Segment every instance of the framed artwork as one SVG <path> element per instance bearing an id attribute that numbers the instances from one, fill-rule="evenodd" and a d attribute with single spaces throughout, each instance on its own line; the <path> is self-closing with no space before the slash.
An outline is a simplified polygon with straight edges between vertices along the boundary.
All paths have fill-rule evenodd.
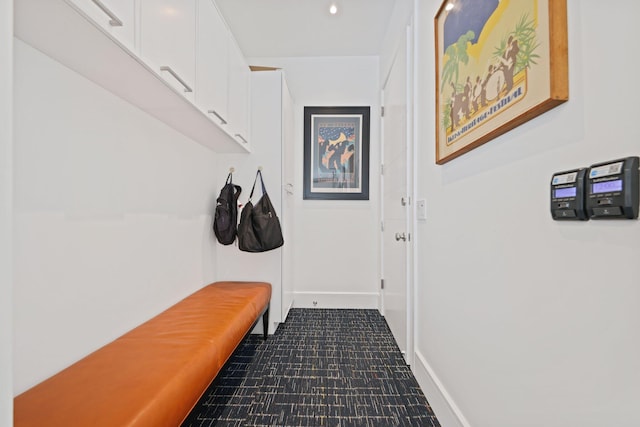
<path id="1" fill-rule="evenodd" d="M 489 0 L 444 0 L 435 17 L 436 82 L 436 164 L 443 164 L 475 148 L 568 100 L 568 69 L 566 0 L 525 0 L 511 1 Z"/>
<path id="2" fill-rule="evenodd" d="M 338 200 L 369 200 L 369 192 L 370 107 L 304 107 L 304 156 L 303 199 Z"/>

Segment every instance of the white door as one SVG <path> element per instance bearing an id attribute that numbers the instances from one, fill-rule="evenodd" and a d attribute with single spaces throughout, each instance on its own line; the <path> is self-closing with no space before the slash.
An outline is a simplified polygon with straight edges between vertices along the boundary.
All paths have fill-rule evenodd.
<path id="1" fill-rule="evenodd" d="M 180 93 L 193 102 L 195 86 L 196 32 L 196 0 L 141 0 L 141 6 L 140 55 L 149 64 L 173 87 Z"/>
<path id="2" fill-rule="evenodd" d="M 227 98 L 228 76 L 228 44 L 229 34 L 225 23 L 223 19 L 212 0 L 199 0 L 197 15 L 198 28 L 197 33 L 196 80 L 197 90 L 195 94 L 196 105 L 215 122 L 223 126 L 228 122 L 229 118 L 227 108 L 228 102 Z"/>
<path id="3" fill-rule="evenodd" d="M 411 164 L 408 160 L 408 151 L 410 140 L 410 123 L 408 111 L 409 100 L 407 87 L 408 77 L 408 57 L 407 43 L 405 39 L 398 48 L 395 59 L 383 89 L 383 98 L 384 112 L 382 120 L 383 126 L 382 160 L 383 164 L 382 183 L 382 242 L 383 312 L 387 322 L 406 360 L 411 362 L 412 346 L 412 310 L 410 309 L 409 284 L 410 217 L 409 178 L 411 174 Z"/>
<path id="4" fill-rule="evenodd" d="M 296 140 L 295 125 L 295 112 L 294 103 L 283 75 L 282 80 L 282 112 L 283 116 L 282 125 L 283 150 L 282 171 L 282 180 L 284 187 L 282 202 L 283 232 L 285 243 L 282 252 L 283 256 L 282 261 L 283 265 L 282 272 L 282 321 L 286 320 L 288 313 L 293 304 L 294 284 L 293 276 L 294 254 L 295 249 L 294 245 L 293 232 L 295 218 L 294 213 L 295 191 L 294 187 L 295 167 L 295 156 L 294 156 Z"/>
<path id="5" fill-rule="evenodd" d="M 135 46 L 135 2 L 128 0 L 104 0 L 100 1 L 80 0 L 71 0 L 71 2 L 105 30 L 132 51 L 136 53 Z"/>
<path id="6" fill-rule="evenodd" d="M 229 37 L 228 54 L 229 73 L 228 88 L 228 110 L 229 122 L 228 127 L 229 131 L 237 141 L 243 144 L 249 144 L 249 122 L 250 124 L 249 109 L 250 85 L 251 73 L 250 69 L 241 51 L 233 37 Z"/>

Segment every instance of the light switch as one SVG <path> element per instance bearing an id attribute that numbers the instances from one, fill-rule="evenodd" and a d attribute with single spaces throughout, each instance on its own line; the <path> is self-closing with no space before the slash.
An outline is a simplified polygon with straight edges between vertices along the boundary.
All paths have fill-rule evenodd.
<path id="1" fill-rule="evenodd" d="M 418 200 L 417 201 L 417 219 L 420 220 L 426 220 L 426 200 L 424 199 L 420 199 Z"/>

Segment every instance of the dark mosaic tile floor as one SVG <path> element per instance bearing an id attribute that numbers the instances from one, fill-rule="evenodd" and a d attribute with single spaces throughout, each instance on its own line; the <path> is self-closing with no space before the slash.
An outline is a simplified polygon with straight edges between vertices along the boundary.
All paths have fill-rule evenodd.
<path id="1" fill-rule="evenodd" d="M 400 352 L 383 317 L 375 310 L 292 309 L 287 319 L 266 342 L 259 336 L 251 336 L 245 340 L 185 421 L 182 427 L 226 426 L 330 427 L 369 427 L 401 426 L 440 427 L 437 420 Z"/>

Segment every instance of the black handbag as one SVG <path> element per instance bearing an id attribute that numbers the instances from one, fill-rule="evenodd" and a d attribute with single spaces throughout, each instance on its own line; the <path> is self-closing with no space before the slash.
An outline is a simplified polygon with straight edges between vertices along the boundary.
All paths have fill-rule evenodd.
<path id="1" fill-rule="evenodd" d="M 258 170 L 254 182 L 247 204 L 243 207 L 237 233 L 239 249 L 246 252 L 263 252 L 278 248 L 284 244 L 280 223 L 266 190 L 261 172 L 262 171 Z M 251 201 L 258 177 L 260 177 L 262 188 L 262 197 L 254 206 Z"/>

